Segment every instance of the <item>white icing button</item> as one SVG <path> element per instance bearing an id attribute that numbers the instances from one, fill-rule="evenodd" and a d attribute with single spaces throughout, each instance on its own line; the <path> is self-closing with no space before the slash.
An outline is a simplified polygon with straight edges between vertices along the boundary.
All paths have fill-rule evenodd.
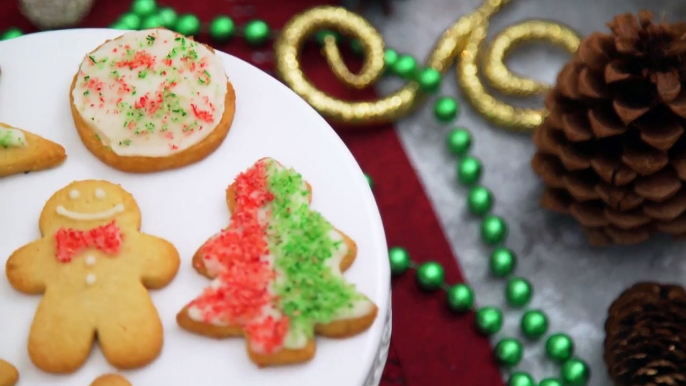
<path id="1" fill-rule="evenodd" d="M 99 199 L 101 199 L 105 198 L 105 194 L 106 195 L 104 190 L 100 188 L 97 188 L 95 191 L 95 197 Z"/>
<path id="2" fill-rule="evenodd" d="M 85 262 L 87 266 L 91 266 L 95 265 L 96 261 L 96 257 L 91 255 L 86 258 Z"/>
<path id="3" fill-rule="evenodd" d="M 89 285 L 93 285 L 96 281 L 96 276 L 93 274 L 88 274 L 86 277 L 86 283 Z"/>
<path id="4" fill-rule="evenodd" d="M 69 192 L 69 197 L 74 200 L 79 198 L 80 196 L 80 192 L 78 190 L 74 189 Z"/>

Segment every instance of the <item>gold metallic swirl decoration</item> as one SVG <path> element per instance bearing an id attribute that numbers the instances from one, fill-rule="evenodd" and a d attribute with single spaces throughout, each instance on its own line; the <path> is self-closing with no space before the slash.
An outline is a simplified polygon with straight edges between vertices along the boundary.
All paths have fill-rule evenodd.
<path id="1" fill-rule="evenodd" d="M 323 53 L 335 76 L 348 87 L 363 88 L 371 86 L 384 72 L 384 42 L 377 30 L 362 17 L 341 7 L 322 6 L 310 9 L 292 18 L 284 27 L 275 45 L 276 70 L 285 83 L 324 116 L 331 120 L 359 127 L 395 121 L 405 116 L 422 103 L 427 94 L 421 91 L 417 81 L 411 81 L 391 94 L 374 101 L 346 101 L 331 96 L 318 89 L 304 74 L 299 58 L 299 53 L 306 41 L 317 31 L 325 29 L 337 31 L 349 37 L 360 41 L 365 54 L 363 66 L 359 74 L 352 73 L 344 63 L 335 39 L 330 36 L 324 39 Z M 444 74 L 457 59 L 458 81 L 467 99 L 477 111 L 493 122 L 506 128 L 518 131 L 530 131 L 541 122 L 545 114 L 544 110 L 522 109 L 497 100 L 487 92 L 479 77 L 478 61 L 481 55 L 481 44 L 486 37 L 489 18 L 511 0 L 485 0 L 483 4 L 474 11 L 460 18 L 442 34 L 425 63 L 424 68 L 432 68 Z M 484 75 L 494 89 L 509 95 L 527 96 L 545 91 L 548 87 L 534 80 L 513 74 L 504 64 L 505 59 L 516 45 L 530 41 L 543 41 L 562 46 L 573 53 L 580 42 L 578 36 L 568 28 L 559 24 L 543 21 L 528 21 L 510 27 L 500 33 L 485 53 Z"/>

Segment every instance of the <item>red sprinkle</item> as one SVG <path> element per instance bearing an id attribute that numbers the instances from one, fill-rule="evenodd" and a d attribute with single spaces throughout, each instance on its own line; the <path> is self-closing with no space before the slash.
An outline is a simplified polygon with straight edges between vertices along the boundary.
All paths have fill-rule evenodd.
<path id="1" fill-rule="evenodd" d="M 209 111 L 201 110 L 194 104 L 190 104 L 193 110 L 194 115 L 199 119 L 203 121 L 209 123 L 213 123 L 214 119 Z"/>
<path id="2" fill-rule="evenodd" d="M 118 254 L 124 236 L 114 220 L 108 224 L 85 231 L 81 231 L 69 228 L 61 228 L 55 233 L 56 247 L 56 256 L 59 261 L 64 263 L 70 262 L 75 255 L 85 249 L 94 248 L 110 255 Z"/>
<path id="3" fill-rule="evenodd" d="M 200 310 L 206 323 L 218 320 L 227 323 L 241 325 L 250 342 L 258 344 L 265 352 L 272 353 L 282 346 L 289 327 L 289 320 L 286 314 L 276 319 L 270 316 L 264 317 L 263 312 L 264 308 L 276 304 L 277 299 L 269 291 L 269 285 L 275 279 L 276 274 L 261 257 L 269 253 L 263 226 L 259 223 L 258 210 L 274 198 L 267 188 L 265 163 L 260 163 L 241 175 L 236 179 L 236 207 L 229 226 L 202 246 L 201 251 L 204 260 L 216 262 L 221 268 L 216 280 L 220 281 L 221 285 L 207 287 L 203 293 L 190 304 Z"/>

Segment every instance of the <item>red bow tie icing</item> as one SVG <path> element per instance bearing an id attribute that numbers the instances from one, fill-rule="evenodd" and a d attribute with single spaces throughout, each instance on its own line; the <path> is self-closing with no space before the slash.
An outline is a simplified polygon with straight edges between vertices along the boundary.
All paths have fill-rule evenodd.
<path id="1" fill-rule="evenodd" d="M 83 231 L 76 230 L 69 228 L 61 228 L 55 233 L 56 245 L 56 257 L 61 262 L 70 262 L 74 255 L 85 249 L 94 248 L 111 255 L 118 253 L 123 237 L 120 229 L 113 220 L 109 224 Z"/>

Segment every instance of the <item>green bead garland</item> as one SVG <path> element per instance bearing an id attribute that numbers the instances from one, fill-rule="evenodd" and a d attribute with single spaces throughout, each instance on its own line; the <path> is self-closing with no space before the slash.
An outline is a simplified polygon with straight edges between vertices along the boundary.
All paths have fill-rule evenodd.
<path id="1" fill-rule="evenodd" d="M 568 335 L 561 333 L 557 333 L 548 337 L 546 341 L 546 356 L 555 362 L 562 363 L 570 359 L 574 354 L 574 344 L 572 340 Z"/>
<path id="2" fill-rule="evenodd" d="M 572 358 L 563 364 L 560 371 L 561 378 L 565 386 L 586 386 L 590 378 L 590 369 L 588 365 L 580 359 Z"/>
<path id="3" fill-rule="evenodd" d="M 404 273 L 409 269 L 411 262 L 410 256 L 408 252 L 404 248 L 398 247 L 393 247 L 389 249 L 389 257 L 391 272 L 394 275 L 400 275 Z"/>
<path id="4" fill-rule="evenodd" d="M 168 29 L 173 29 L 176 24 L 178 17 L 177 13 L 171 8 L 167 7 L 159 10 L 157 15 L 161 18 L 164 27 Z"/>
<path id="5" fill-rule="evenodd" d="M 213 19 L 210 25 L 210 34 L 212 38 L 218 41 L 226 41 L 235 35 L 235 25 L 233 21 L 230 17 L 226 16 L 218 16 Z"/>
<path id="6" fill-rule="evenodd" d="M 429 291 L 434 291 L 438 289 L 443 285 L 445 277 L 444 269 L 439 263 L 435 262 L 427 262 L 420 265 L 417 270 L 417 279 L 419 284 L 422 289 Z"/>
<path id="7" fill-rule="evenodd" d="M 464 312 L 469 310 L 473 308 L 474 302 L 474 295 L 473 291 L 470 287 L 465 284 L 456 284 L 449 288 L 446 295 L 448 305 L 451 310 L 457 312 Z"/>
<path id="8" fill-rule="evenodd" d="M 434 114 L 437 119 L 442 122 L 449 122 L 456 118 L 457 114 L 458 116 L 459 108 L 457 102 L 453 98 L 447 97 L 441 97 L 437 99 L 434 105 Z"/>
<path id="9" fill-rule="evenodd" d="M 245 25 L 244 30 L 244 35 L 246 40 L 250 45 L 255 46 L 261 46 L 265 44 L 269 39 L 270 35 L 270 29 L 266 22 L 262 20 L 257 19 L 249 22 Z"/>
<path id="10" fill-rule="evenodd" d="M 564 386 L 560 380 L 556 378 L 546 378 L 541 381 L 538 386 Z"/>
<path id="11" fill-rule="evenodd" d="M 144 19 L 143 20 L 141 24 L 141 29 L 152 29 L 157 28 L 164 27 L 164 20 L 158 15 L 154 14 L 149 16 Z"/>
<path id="12" fill-rule="evenodd" d="M 373 189 L 374 187 L 374 183 L 370 175 L 369 175 L 365 173 L 365 178 L 370 188 Z"/>
<path id="13" fill-rule="evenodd" d="M 360 40 L 356 39 L 352 39 L 350 42 L 350 49 L 352 53 L 359 57 L 361 57 L 364 53 L 364 48 Z"/>
<path id="14" fill-rule="evenodd" d="M 471 188 L 468 194 L 468 209 L 473 215 L 480 216 L 484 215 L 490 211 L 492 207 L 493 203 L 493 197 L 491 192 L 487 188 L 480 186 L 476 186 Z"/>
<path id="15" fill-rule="evenodd" d="M 174 30 L 179 33 L 186 36 L 194 36 L 199 32 L 201 24 L 197 16 L 190 14 L 185 14 L 178 17 Z"/>
<path id="16" fill-rule="evenodd" d="M 503 278 L 509 276 L 515 270 L 517 262 L 517 258 L 514 252 L 509 249 L 503 247 L 499 247 L 494 249 L 490 256 L 489 263 L 489 268 L 492 275 L 496 277 Z"/>
<path id="17" fill-rule="evenodd" d="M 546 315 L 540 310 L 529 310 L 523 314 L 520 325 L 521 332 L 527 339 L 538 339 L 545 335 L 548 329 L 548 320 Z"/>
<path id="18" fill-rule="evenodd" d="M 471 156 L 467 156 L 458 161 L 457 168 L 457 175 L 458 181 L 462 184 L 467 186 L 471 185 L 475 183 L 480 179 L 482 170 L 481 162 L 477 159 Z"/>
<path id="19" fill-rule="evenodd" d="M 417 70 L 417 61 L 412 56 L 406 55 L 400 55 L 395 62 L 392 68 L 393 73 L 399 76 L 404 79 L 409 80 L 413 79 L 415 77 Z"/>
<path id="20" fill-rule="evenodd" d="M 142 22 L 141 17 L 136 14 L 132 13 L 128 13 L 121 16 L 117 22 L 115 22 L 115 26 L 121 27 L 117 29 L 125 29 L 136 30 L 140 28 Z"/>
<path id="21" fill-rule="evenodd" d="M 471 133 L 467 130 L 463 128 L 456 128 L 451 130 L 447 137 L 447 147 L 450 153 L 456 156 L 464 156 L 470 150 L 472 142 Z"/>
<path id="22" fill-rule="evenodd" d="M 20 29 L 16 28 L 10 28 L 4 32 L 0 38 L 0 40 L 8 40 L 19 37 L 23 35 L 23 33 Z"/>
<path id="23" fill-rule="evenodd" d="M 387 47 L 384 51 L 384 63 L 385 67 L 387 70 L 392 71 L 397 61 L 398 61 L 399 55 L 395 50 L 388 48 Z"/>
<path id="24" fill-rule="evenodd" d="M 337 32 L 332 31 L 328 30 L 319 30 L 315 35 L 315 40 L 319 45 L 323 46 L 325 42 L 326 37 L 331 36 L 335 39 L 336 43 L 342 39 L 342 36 Z"/>
<path id="25" fill-rule="evenodd" d="M 513 373 L 508 380 L 507 386 L 536 386 L 536 383 L 534 379 L 530 374 L 518 371 Z"/>
<path id="26" fill-rule="evenodd" d="M 157 5 L 155 0 L 134 0 L 131 7 L 131 12 L 137 15 L 142 18 L 148 17 L 155 13 L 157 9 Z"/>
<path id="27" fill-rule="evenodd" d="M 437 91 L 440 86 L 442 77 L 440 72 L 432 68 L 427 68 L 420 71 L 417 76 L 417 81 L 421 90 L 425 92 L 433 92 Z"/>
<path id="28" fill-rule="evenodd" d="M 503 323 L 503 317 L 502 312 L 498 309 L 494 307 L 483 307 L 478 309 L 475 315 L 475 323 L 477 330 L 481 333 L 485 335 L 492 335 L 500 331 L 502 327 Z"/>
<path id="29" fill-rule="evenodd" d="M 533 287 L 528 280 L 521 278 L 512 278 L 508 280 L 505 291 L 505 296 L 509 305 L 517 308 L 522 307 L 529 303 L 533 295 Z"/>
<path id="30" fill-rule="evenodd" d="M 508 228 L 506 224 L 502 218 L 495 216 L 489 215 L 484 218 L 482 222 L 481 229 L 481 237 L 483 242 L 488 245 L 494 245 L 502 243 L 506 239 L 508 232 Z"/>
<path id="31" fill-rule="evenodd" d="M 495 355 L 498 362 L 503 366 L 512 367 L 516 366 L 522 360 L 524 349 L 521 343 L 517 339 L 511 338 L 503 338 L 495 345 Z"/>

